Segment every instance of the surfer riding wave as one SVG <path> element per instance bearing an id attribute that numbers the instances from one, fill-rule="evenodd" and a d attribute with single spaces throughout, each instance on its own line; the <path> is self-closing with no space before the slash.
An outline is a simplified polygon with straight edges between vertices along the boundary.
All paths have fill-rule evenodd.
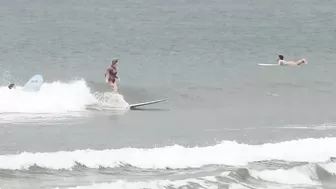
<path id="1" fill-rule="evenodd" d="M 286 66 L 287 65 L 291 66 L 293 65 L 297 66 L 295 65 L 307 64 L 307 63 L 306 59 L 302 59 L 297 61 L 286 61 L 284 60 L 284 56 L 282 55 L 278 55 L 277 63 L 282 66 Z"/>
<path id="2" fill-rule="evenodd" d="M 117 59 L 113 59 L 111 64 L 112 65 L 108 67 L 105 74 L 106 82 L 108 82 L 116 94 L 117 92 L 118 94 L 117 88 L 116 79 L 118 79 L 117 74 L 117 63 L 120 61 Z"/>

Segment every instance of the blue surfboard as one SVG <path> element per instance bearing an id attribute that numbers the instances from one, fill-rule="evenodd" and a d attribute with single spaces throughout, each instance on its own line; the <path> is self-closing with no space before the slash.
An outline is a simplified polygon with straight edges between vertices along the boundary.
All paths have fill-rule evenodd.
<path id="1" fill-rule="evenodd" d="M 35 75 L 29 79 L 27 83 L 23 86 L 22 90 L 24 91 L 35 92 L 39 91 L 44 81 L 42 76 L 40 75 Z"/>

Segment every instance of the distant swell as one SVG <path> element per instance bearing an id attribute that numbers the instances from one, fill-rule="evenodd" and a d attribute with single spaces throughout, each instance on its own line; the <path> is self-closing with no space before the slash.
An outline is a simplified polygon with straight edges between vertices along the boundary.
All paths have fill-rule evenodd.
<path id="1" fill-rule="evenodd" d="M 197 168 L 208 165 L 222 165 L 243 166 L 256 161 L 275 160 L 281 160 L 289 162 L 308 162 L 315 163 L 328 161 L 331 157 L 336 156 L 336 148 L 332 145 L 336 143 L 336 138 L 327 138 L 315 139 L 310 138 L 305 139 L 259 145 L 240 144 L 232 141 L 224 141 L 218 145 L 203 147 L 195 147 L 189 148 L 177 145 L 158 148 L 146 149 L 128 148 L 105 150 L 100 151 L 94 150 L 61 151 L 50 153 L 33 153 L 25 152 L 15 155 L 4 155 L 0 156 L 0 169 L 27 169 L 34 165 L 45 168 L 52 169 L 72 169 L 75 165 L 80 164 L 89 168 L 97 168 L 101 167 L 112 168 L 127 165 L 144 169 L 164 169 L 169 168 L 173 169 L 186 168 Z"/>

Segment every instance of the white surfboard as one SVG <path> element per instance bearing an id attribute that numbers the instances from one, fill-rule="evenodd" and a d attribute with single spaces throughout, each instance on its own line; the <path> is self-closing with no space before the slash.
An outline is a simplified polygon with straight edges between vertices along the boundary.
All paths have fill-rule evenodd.
<path id="1" fill-rule="evenodd" d="M 42 75 L 38 75 L 40 74 L 36 75 L 35 75 L 29 79 L 27 83 L 23 86 L 22 90 L 24 91 L 28 91 L 33 92 L 39 91 L 44 81 Z"/>
<path id="2" fill-rule="evenodd" d="M 281 66 L 278 64 L 266 64 L 260 63 L 257 65 L 264 66 Z"/>
<path id="3" fill-rule="evenodd" d="M 161 99 L 159 100 L 151 101 L 139 103 L 134 104 L 130 104 L 129 107 L 131 109 L 133 109 L 139 107 L 148 105 L 157 103 L 162 102 L 167 100 L 169 99 Z"/>

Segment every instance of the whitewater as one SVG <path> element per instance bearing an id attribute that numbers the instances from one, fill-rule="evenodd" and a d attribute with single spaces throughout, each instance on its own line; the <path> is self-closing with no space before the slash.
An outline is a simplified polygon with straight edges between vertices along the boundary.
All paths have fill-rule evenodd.
<path id="1" fill-rule="evenodd" d="M 86 81 L 83 79 L 66 82 L 57 81 L 49 83 L 43 83 L 40 90 L 36 92 L 27 92 L 20 90 L 23 86 L 18 86 L 14 89 L 10 90 L 7 86 L 0 87 L 0 116 L 2 121 L 15 121 L 27 118 L 33 119 L 34 118 L 52 118 L 72 115 L 75 116 L 80 116 L 82 112 L 87 112 L 90 108 L 98 110 L 109 107 L 111 109 L 125 110 L 129 105 L 121 94 L 115 94 L 112 92 L 97 92 L 93 93 L 87 85 Z"/>
<path id="2" fill-rule="evenodd" d="M 317 139 L 310 138 L 304 139 L 258 145 L 251 145 L 238 143 L 234 141 L 224 141 L 213 146 L 199 147 L 186 147 L 178 145 L 147 149 L 128 148 L 104 150 L 99 151 L 90 149 L 71 151 L 63 151 L 47 153 L 34 153 L 24 152 L 14 155 L 0 155 L 0 168 L 13 170 L 20 169 L 28 169 L 34 165 L 45 168 L 52 169 L 72 169 L 75 165 L 80 164 L 90 168 L 97 168 L 101 167 L 110 168 L 115 168 L 120 166 L 127 165 L 144 169 L 172 169 L 199 168 L 203 166 L 210 165 L 246 166 L 250 163 L 261 161 L 269 161 L 278 160 L 290 162 L 299 162 L 320 163 L 329 161 L 332 157 L 336 157 L 336 148 L 332 145 L 336 143 L 336 138 L 325 138 Z"/>

